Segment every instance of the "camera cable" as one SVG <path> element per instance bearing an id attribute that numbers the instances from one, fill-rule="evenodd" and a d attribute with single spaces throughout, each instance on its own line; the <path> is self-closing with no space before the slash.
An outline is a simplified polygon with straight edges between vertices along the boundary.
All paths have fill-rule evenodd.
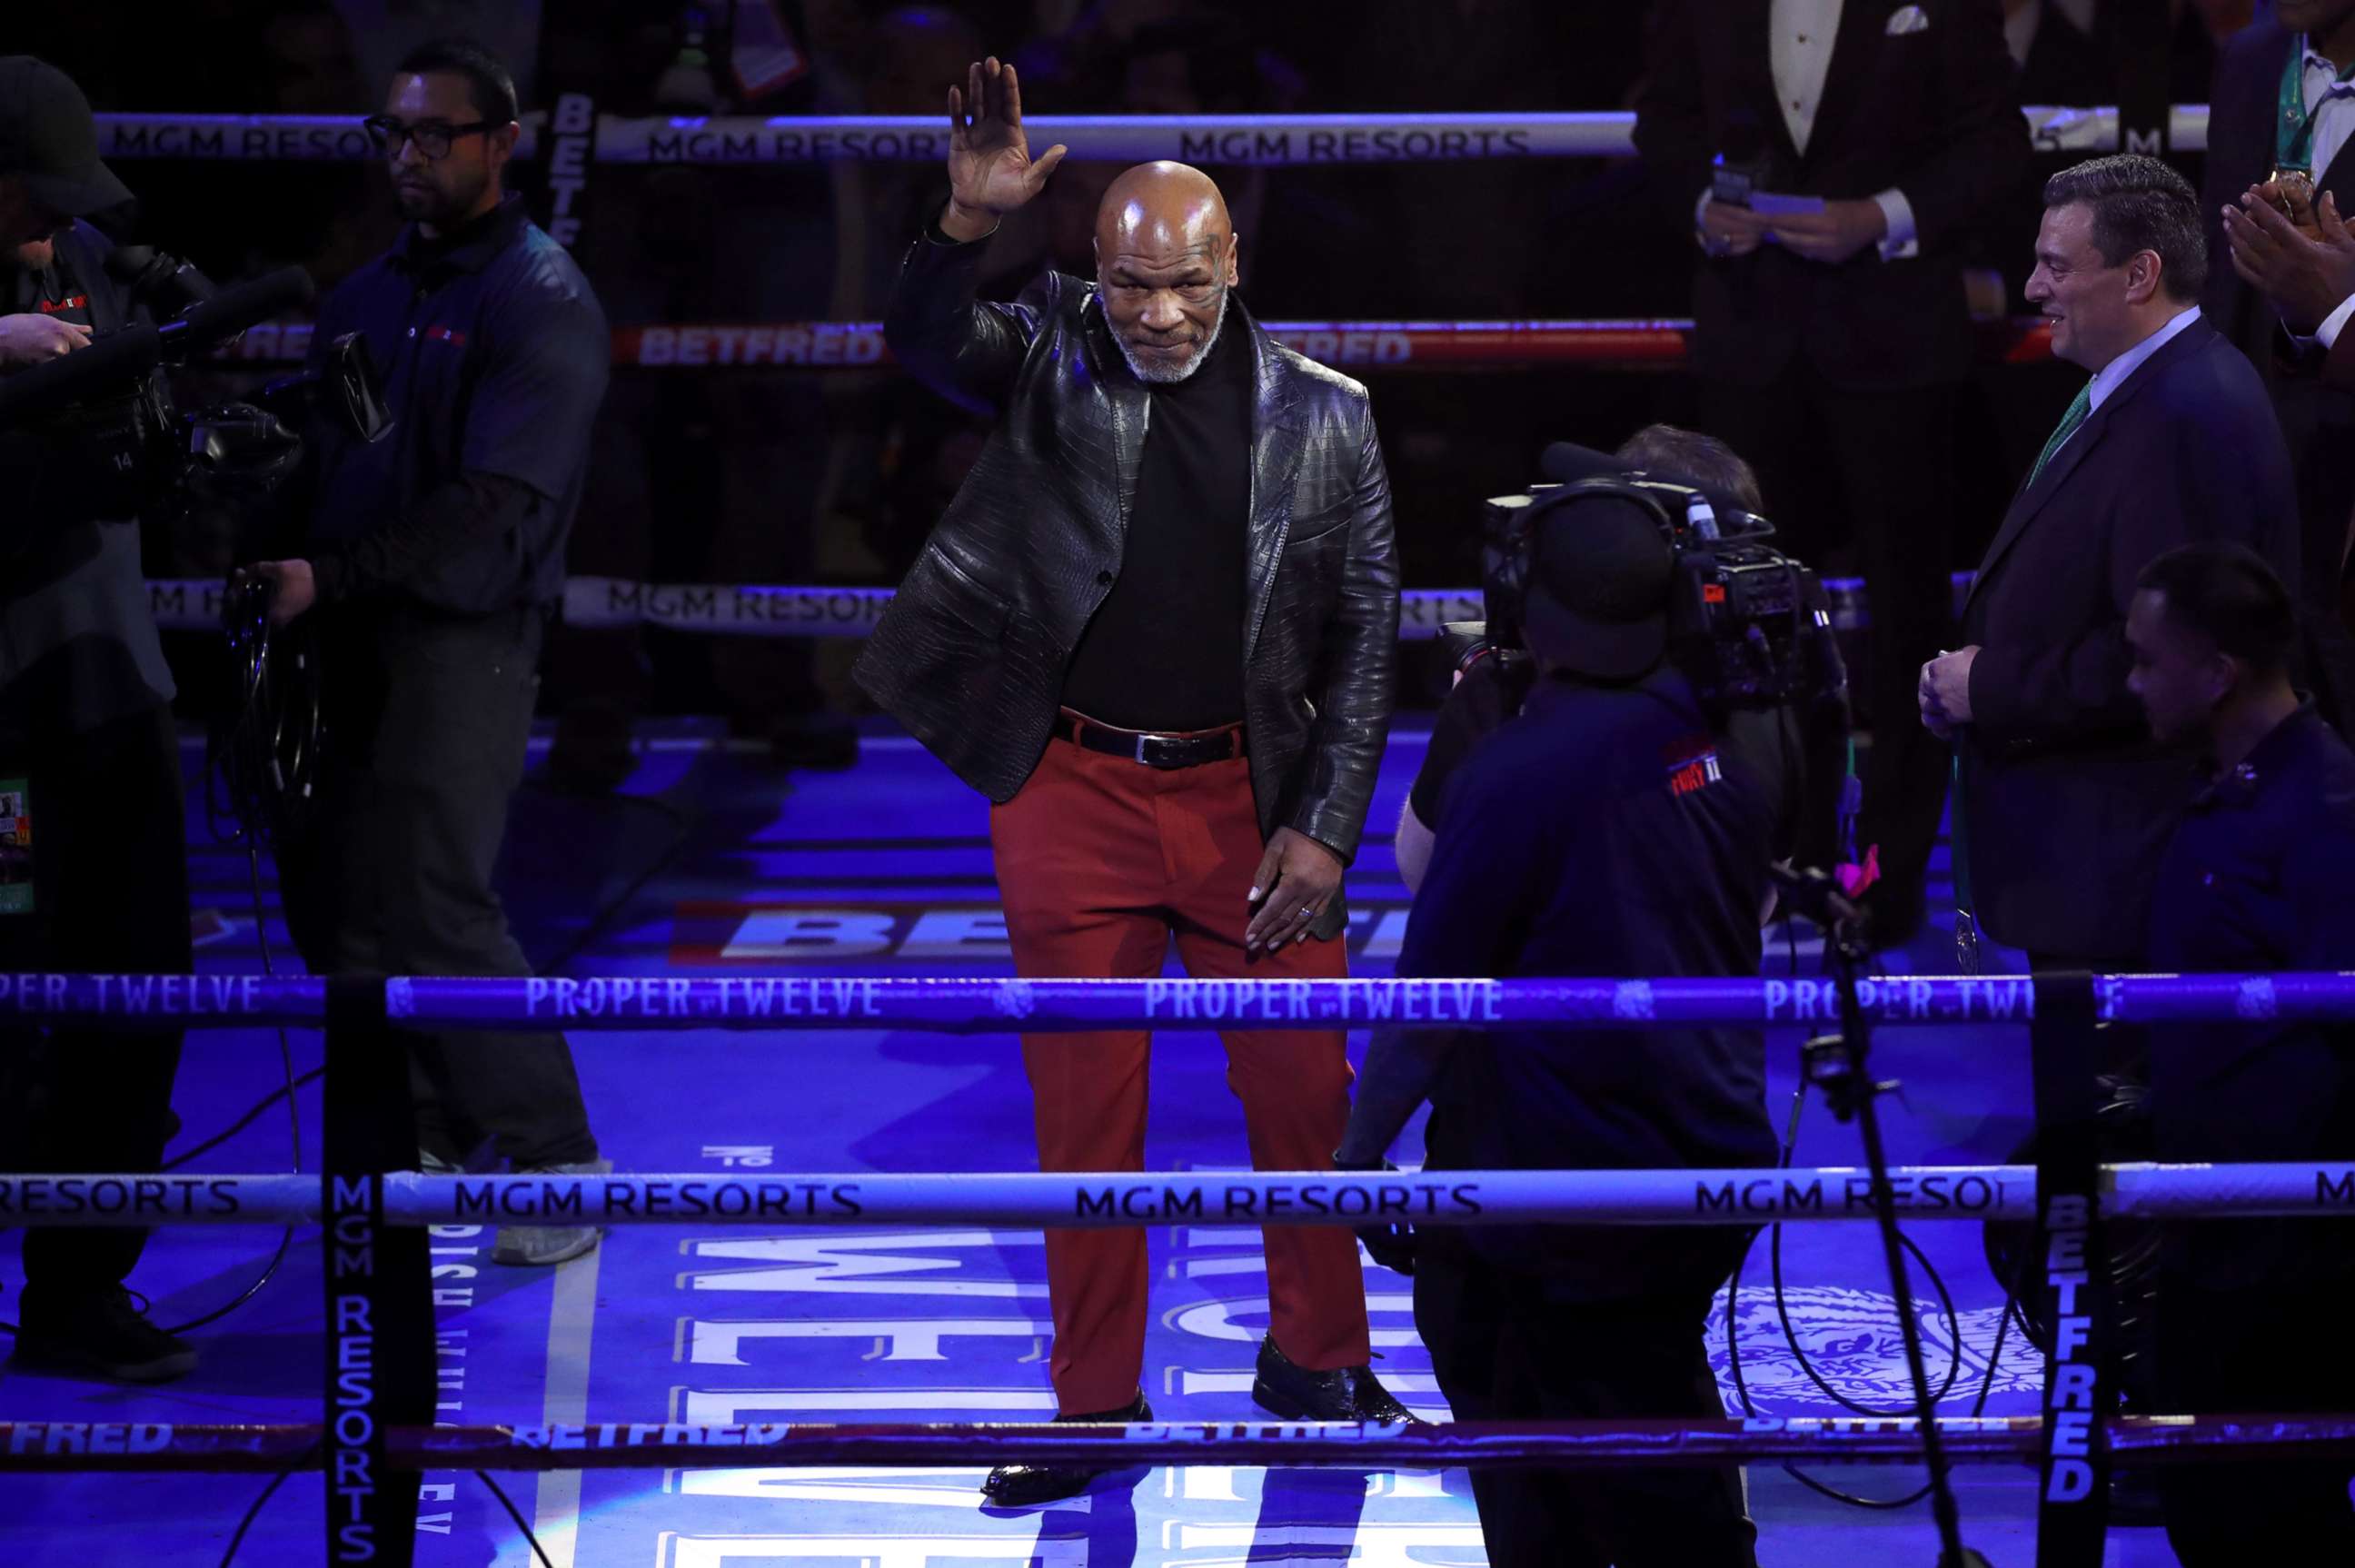
<path id="1" fill-rule="evenodd" d="M 1782 1251 L 1783 1221 L 1768 1225 L 1772 1296 L 1778 1322 L 1797 1367 L 1811 1384 L 1839 1407 L 1859 1415 L 1877 1418 L 1910 1418 L 1914 1411 L 1873 1406 L 1849 1396 L 1832 1385 L 1809 1357 L 1795 1327 L 1787 1296 Z M 1744 1416 L 1761 1417 L 1742 1365 L 1739 1301 L 1744 1273 L 1755 1247 L 1755 1232 L 1732 1270 L 1727 1285 L 1726 1330 L 1730 1375 Z M 1949 1367 L 1938 1385 L 1935 1399 L 1944 1401 L 1959 1380 L 1965 1358 L 1959 1315 L 1945 1282 L 1916 1243 L 1901 1233 L 1900 1241 L 1931 1281 L 1952 1347 Z M 1971 1410 L 1974 1418 L 1983 1415 L 1991 1394 L 2010 1327 L 2019 1314 L 2019 1297 L 2025 1281 L 2025 1250 L 2020 1275 L 2006 1282 L 2006 1296 Z M 1895 1499 L 1873 1499 L 1848 1493 L 1803 1471 L 1795 1461 L 1784 1461 L 1781 1467 L 1793 1478 L 1820 1495 L 1858 1508 L 1888 1510 L 1909 1507 L 1931 1495 L 1930 1483 Z M 1787 1171 L 1792 1166 L 1807 1083 L 1803 1074 L 1795 1093 L 1777 1168 Z M 1795 970 L 1796 955 L 1790 918 L 1785 917 L 1785 934 L 1791 940 Z M 1896 1303 L 1897 1311 L 1912 1311 L 1912 1303 Z"/>

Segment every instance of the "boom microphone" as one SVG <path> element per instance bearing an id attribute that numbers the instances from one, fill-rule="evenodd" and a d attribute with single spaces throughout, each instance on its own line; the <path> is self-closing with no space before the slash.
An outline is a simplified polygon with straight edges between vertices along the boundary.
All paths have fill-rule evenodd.
<path id="1" fill-rule="evenodd" d="M 285 310 L 309 303 L 316 287 L 304 270 L 291 266 L 225 290 L 162 326 L 138 325 L 115 332 L 62 357 L 0 379 L 0 430 L 50 413 L 91 394 L 127 389 L 165 359 L 179 360 Z"/>
<path id="2" fill-rule="evenodd" d="M 158 315 L 175 315 L 189 304 L 214 298 L 219 287 L 189 262 L 146 246 L 117 246 L 107 252 L 102 264 L 108 276 L 123 285 L 134 304 L 146 304 Z"/>
<path id="3" fill-rule="evenodd" d="M 177 318 L 158 328 L 165 358 L 179 359 L 287 310 L 306 305 L 315 297 L 315 283 L 301 267 L 286 267 L 244 283 L 230 286 L 189 307 Z"/>

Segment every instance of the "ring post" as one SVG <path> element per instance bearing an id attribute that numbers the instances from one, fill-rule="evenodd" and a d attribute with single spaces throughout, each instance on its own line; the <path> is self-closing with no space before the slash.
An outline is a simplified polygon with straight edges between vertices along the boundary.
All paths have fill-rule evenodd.
<path id="1" fill-rule="evenodd" d="M 2042 1270 L 2030 1265 L 2029 1288 L 2050 1293 L 2047 1321 L 2054 1325 L 2045 1369 L 2038 1502 L 2037 1568 L 2097 1568 L 2103 1560 L 2109 1506 L 2110 1457 L 2105 1425 L 2115 1394 L 2105 1366 L 2110 1339 L 2109 1266 L 2103 1241 L 2097 1124 L 2100 1102 L 2095 1026 L 2098 1018 L 2094 976 L 2084 972 L 2057 971 L 2037 975 L 2030 1031 L 2034 1113 L 2038 1136 L 2038 1221 L 2034 1242 Z"/>
<path id="2" fill-rule="evenodd" d="M 383 1173 L 415 1163 L 417 1142 L 405 1045 L 386 1023 L 385 984 L 379 977 L 340 976 L 329 981 L 325 1069 L 321 1211 L 325 1229 L 323 1272 L 326 1312 L 324 1450 L 328 1563 L 365 1563 L 405 1568 L 413 1563 L 421 1472 L 388 1468 L 387 1433 L 394 1426 L 430 1426 L 434 1416 L 435 1358 L 430 1307 L 428 1232 L 385 1224 Z"/>

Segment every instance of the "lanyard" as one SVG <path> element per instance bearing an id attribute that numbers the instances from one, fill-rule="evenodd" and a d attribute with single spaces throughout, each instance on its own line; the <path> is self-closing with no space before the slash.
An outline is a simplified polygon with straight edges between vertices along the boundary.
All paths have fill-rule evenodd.
<path id="1" fill-rule="evenodd" d="M 2311 153 L 2314 125 L 2322 106 L 2331 101 L 2328 92 L 2309 110 L 2306 104 L 2304 82 L 2307 47 L 2307 35 L 2299 34 L 2294 41 L 2279 84 L 2275 172 L 2311 173 Z M 2355 76 L 2355 62 L 2338 70 L 2334 84 L 2346 82 Z"/>

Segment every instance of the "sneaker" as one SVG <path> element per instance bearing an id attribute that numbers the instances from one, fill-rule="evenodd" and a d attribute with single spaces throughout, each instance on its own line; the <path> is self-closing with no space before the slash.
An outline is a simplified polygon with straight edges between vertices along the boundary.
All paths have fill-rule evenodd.
<path id="1" fill-rule="evenodd" d="M 491 1257 L 497 1264 L 517 1266 L 542 1266 L 560 1264 L 586 1254 L 598 1245 L 602 1232 L 597 1226 L 554 1227 L 513 1225 L 497 1228 Z M 612 1172 L 611 1160 L 600 1159 L 595 1161 L 520 1168 L 514 1175 L 598 1176 Z"/>
<path id="2" fill-rule="evenodd" d="M 98 1378 L 131 1383 L 159 1383 L 181 1378 L 195 1369 L 198 1358 L 193 1346 L 155 1326 L 133 1301 L 131 1292 L 117 1285 L 54 1313 L 41 1309 L 46 1298 L 30 1287 L 25 1293 L 11 1364 L 26 1371 Z"/>

